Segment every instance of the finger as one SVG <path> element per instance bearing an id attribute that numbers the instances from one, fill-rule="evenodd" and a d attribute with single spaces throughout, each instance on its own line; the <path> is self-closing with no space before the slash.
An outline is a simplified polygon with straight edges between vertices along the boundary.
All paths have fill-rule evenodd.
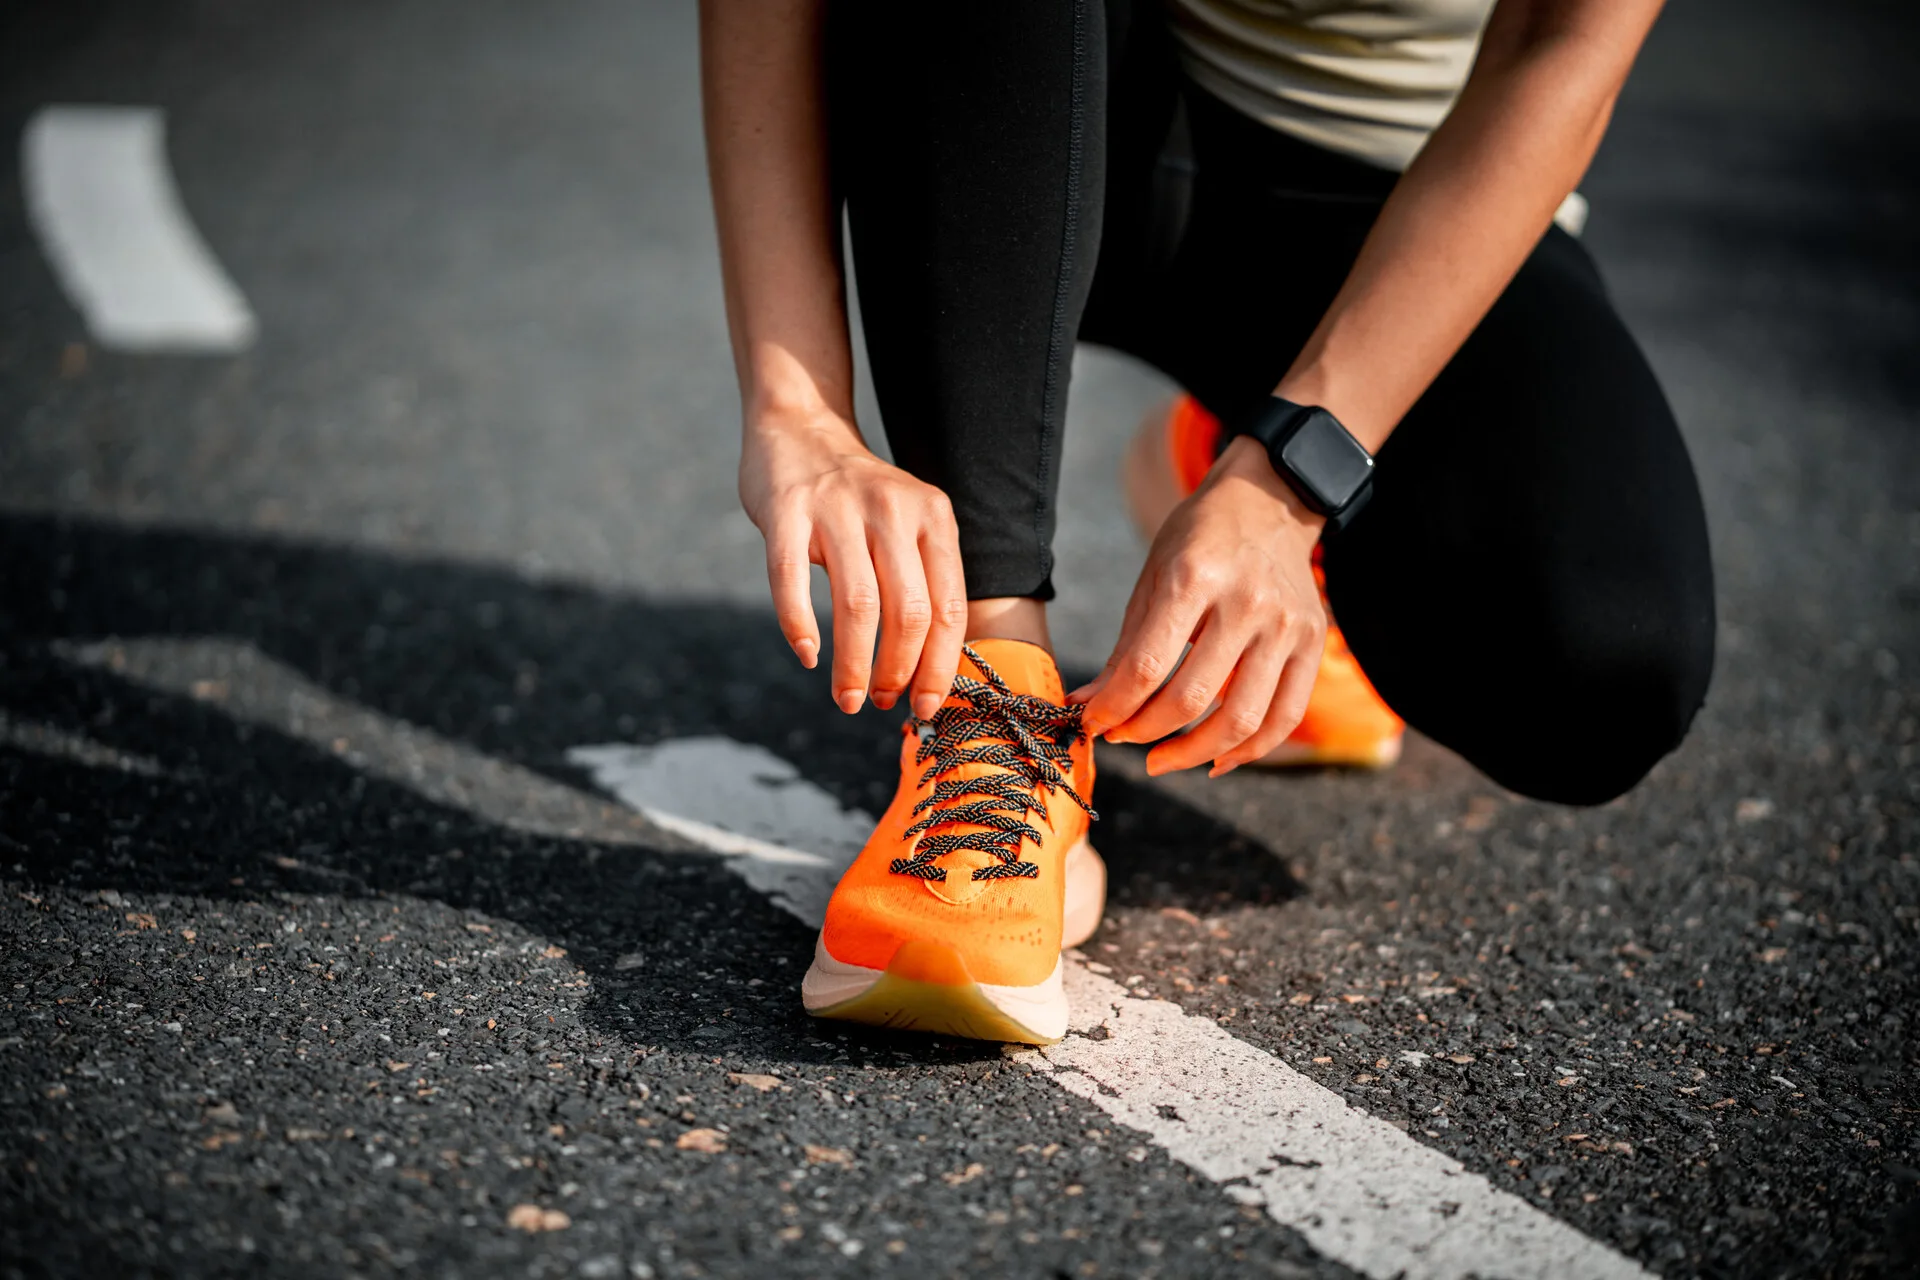
<path id="1" fill-rule="evenodd" d="M 881 600 L 879 643 L 871 680 L 873 705 L 883 710 L 892 708 L 918 666 L 923 645 L 931 624 L 931 602 L 916 535 L 912 528 L 883 527 L 869 529 L 869 552 L 877 574 Z"/>
<path id="2" fill-rule="evenodd" d="M 811 598 L 810 567 L 813 561 L 809 553 L 811 523 L 803 518 L 779 523 L 767 537 L 767 560 L 769 581 L 777 620 L 784 636 L 804 667 L 812 670 L 817 664 L 820 647 L 820 633 Z"/>
<path id="3" fill-rule="evenodd" d="M 1291 655 L 1275 689 L 1273 699 L 1260 729 L 1236 747 L 1217 758 L 1210 776 L 1216 777 L 1264 757 L 1282 744 L 1298 726 L 1303 716 L 1319 672 L 1321 643 L 1310 637 L 1298 646 Z"/>
<path id="4" fill-rule="evenodd" d="M 1104 686 L 1088 701 L 1085 717 L 1106 732 L 1130 719 L 1172 672 L 1201 619 L 1207 600 L 1204 592 L 1186 583 L 1161 578 L 1152 591 L 1150 601 L 1131 639 L 1112 658 L 1113 669 Z"/>
<path id="5" fill-rule="evenodd" d="M 1131 717 L 1106 732 L 1109 742 L 1153 742 L 1196 722 L 1205 715 L 1227 683 L 1253 636 L 1240 628 L 1227 626 L 1216 613 L 1205 621 L 1184 660 L 1162 687 Z"/>
<path id="6" fill-rule="evenodd" d="M 1130 648 L 1151 603 L 1153 575 L 1149 566 L 1138 576 L 1126 607 L 1115 645 L 1102 669 L 1095 678 L 1068 695 L 1068 704 L 1087 704 L 1104 689 L 1117 669 L 1120 656 Z M 1096 734 L 1104 728 L 1082 720 L 1088 734 Z"/>
<path id="7" fill-rule="evenodd" d="M 932 610 L 932 625 L 922 648 L 919 665 L 912 683 L 912 711 L 920 719 L 930 719 L 949 695 L 959 664 L 967 619 L 967 603 L 962 562 L 959 553 L 957 531 L 949 514 L 943 524 L 934 526 L 922 535 L 920 548 Z"/>
<path id="8" fill-rule="evenodd" d="M 849 715 L 857 711 L 865 698 L 880 613 L 880 595 L 863 525 L 842 525 L 829 528 L 824 543 L 824 558 L 829 577 L 833 604 L 833 694 L 836 704 Z"/>
<path id="9" fill-rule="evenodd" d="M 1286 664 L 1286 647 L 1270 641 L 1253 644 L 1241 656 L 1219 697 L 1219 706 L 1188 733 L 1162 744 L 1150 752 L 1145 765 L 1149 774 L 1155 776 L 1219 760 L 1262 729 Z"/>

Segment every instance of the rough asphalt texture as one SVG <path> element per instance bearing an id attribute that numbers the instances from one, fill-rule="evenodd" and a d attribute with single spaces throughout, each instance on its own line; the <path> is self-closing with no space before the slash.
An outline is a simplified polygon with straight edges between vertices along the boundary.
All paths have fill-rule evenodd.
<path id="1" fill-rule="evenodd" d="M 732 501 L 733 403 L 701 171 L 689 7 L 579 3 L 551 12 L 500 4 L 251 6 L 176 2 L 69 6 L 0 18 L 0 111 L 11 137 L 42 102 L 161 104 L 192 215 L 262 317 L 260 346 L 236 360 L 124 359 L 89 350 L 25 223 L 16 176 L 0 189 L 0 1174 L 0 1274 L 841 1275 L 1338 1275 L 1342 1269 L 987 1045 L 824 1030 L 801 1017 L 792 991 L 812 939 L 713 861 L 517 835 L 359 774 L 331 755 L 63 659 L 61 643 L 111 636 L 238 636 L 340 696 L 576 785 L 567 747 L 718 732 L 771 748 L 846 802 L 878 811 L 892 787 L 890 718 L 844 718 L 786 655 L 765 607 L 759 544 Z M 1112 917 L 1088 951 L 1666 1276 L 1910 1275 L 1920 1254 L 1915 1015 L 1920 1006 L 1920 362 L 1918 32 L 1899 5 L 1677 4 L 1656 33 L 1589 182 L 1592 245 L 1677 405 L 1707 491 L 1721 577 L 1722 655 L 1711 699 L 1688 745 L 1623 802 L 1582 812 L 1519 801 L 1425 743 L 1387 775 L 1143 779 L 1135 753 L 1105 753 L 1099 840 L 1115 871 Z M 1138 560 L 1111 479 L 1152 377 L 1093 353 L 1081 362 L 1061 541 L 1063 654 L 1082 671 L 1099 663 Z M 1543 706 L 1540 750 L 1570 731 Z"/>

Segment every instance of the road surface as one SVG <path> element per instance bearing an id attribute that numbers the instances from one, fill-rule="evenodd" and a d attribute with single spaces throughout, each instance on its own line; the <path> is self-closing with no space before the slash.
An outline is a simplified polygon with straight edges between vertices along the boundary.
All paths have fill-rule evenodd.
<path id="1" fill-rule="evenodd" d="M 1905 1273 L 1920 1250 L 1915 1013 L 1920 1007 L 1920 265 L 1915 22 L 1898 6 L 1677 3 L 1656 32 L 1588 182 L 1588 241 L 1675 402 L 1709 500 L 1723 619 L 1714 689 L 1688 744 L 1624 801 L 1579 811 L 1521 801 L 1426 742 L 1388 774 L 1145 778 L 1137 752 L 1104 751 L 1097 838 L 1114 871 L 1111 919 L 1075 963 L 1077 1033 L 1048 1054 L 816 1026 L 798 1008 L 811 887 L 892 788 L 893 717 L 842 717 L 786 653 L 766 604 L 760 543 L 733 499 L 736 414 L 702 170 L 690 5 L 579 3 L 557 8 L 423 2 L 398 5 L 90 4 L 0 18 L 0 110 L 20 152 L 0 202 L 0 880 L 0 1274 L 557 1275 L 1864 1275 Z M 1141 554 L 1114 496 L 1123 441 L 1163 385 L 1109 353 L 1079 355 L 1061 525 L 1056 628 L 1070 672 L 1101 662 Z M 108 185 L 188 284 L 134 293 L 123 266 L 86 292 L 88 165 L 133 165 Z M 108 105 L 161 127 L 159 149 L 109 145 L 50 108 Z M 133 305 L 168 341 L 114 341 Z M 55 156 L 33 161 L 29 137 L 53 121 Z M 1572 732 L 1542 706 L 1540 751 Z"/>

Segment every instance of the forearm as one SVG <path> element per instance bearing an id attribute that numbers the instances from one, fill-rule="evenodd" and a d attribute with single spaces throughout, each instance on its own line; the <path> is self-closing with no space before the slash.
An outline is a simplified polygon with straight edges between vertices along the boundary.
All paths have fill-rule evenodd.
<path id="1" fill-rule="evenodd" d="M 1604 0 L 1604 4 L 1506 0 L 1489 25 L 1479 62 L 1453 110 L 1391 194 L 1340 293 L 1275 391 L 1291 400 L 1326 405 L 1374 452 L 1488 311 L 1546 230 L 1557 207 L 1578 182 L 1599 144 L 1616 97 L 1660 0 Z"/>
<path id="2" fill-rule="evenodd" d="M 710 177 L 716 216 L 727 316 L 748 431 L 778 421 L 837 420 L 852 429 L 852 367 L 839 247 L 838 221 L 829 175 L 822 45 L 825 0 L 703 0 L 701 7 L 702 90 Z"/>

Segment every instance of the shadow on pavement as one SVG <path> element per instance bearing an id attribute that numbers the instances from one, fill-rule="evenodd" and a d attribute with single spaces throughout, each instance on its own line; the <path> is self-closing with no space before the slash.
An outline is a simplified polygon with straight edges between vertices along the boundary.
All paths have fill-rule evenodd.
<path id="1" fill-rule="evenodd" d="M 807 1061 L 831 1048 L 793 1001 L 774 1000 L 728 1025 L 679 989 L 700 975 L 799 977 L 813 935 L 713 859 L 639 848 L 599 846 L 508 831 L 359 772 L 326 753 L 195 700 L 155 692 L 56 656 L 55 642 L 103 638 L 223 636 L 245 640 L 336 695 L 585 789 L 563 752 L 578 744 L 722 734 L 775 751 L 844 803 L 878 812 L 891 796 L 895 716 L 847 718 L 833 710 L 821 674 L 799 670 L 766 615 L 721 604 L 653 601 L 519 578 L 492 568 L 398 559 L 359 550 L 193 532 L 140 530 L 50 518 L 0 517 L 0 709 L 162 764 L 158 778 L 0 747 L 0 865 L 38 884 L 253 900 L 279 892 L 360 896 L 407 894 L 514 921 L 558 942 L 593 976 L 598 1020 L 627 1041 L 698 1050 L 753 1040 L 766 1053 Z M 1175 799 L 1108 774 L 1095 796 L 1115 905 L 1216 909 L 1224 902 L 1281 900 L 1303 892 L 1273 853 Z M 890 1049 L 946 1058 L 998 1052 L 985 1046 L 876 1035 Z M 639 947 L 651 957 L 643 971 L 620 971 L 615 960 Z"/>

